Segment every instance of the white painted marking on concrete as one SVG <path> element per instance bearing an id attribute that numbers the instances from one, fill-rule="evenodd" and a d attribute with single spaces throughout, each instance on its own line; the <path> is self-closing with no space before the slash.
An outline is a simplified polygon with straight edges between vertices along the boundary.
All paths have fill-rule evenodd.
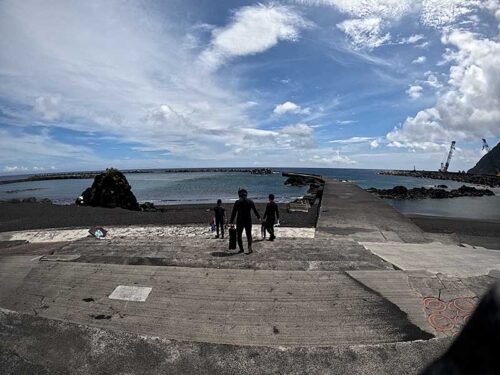
<path id="1" fill-rule="evenodd" d="M 130 286 L 118 285 L 108 298 L 112 299 L 130 301 L 145 302 L 149 295 L 152 289 L 151 287 L 146 287 Z"/>

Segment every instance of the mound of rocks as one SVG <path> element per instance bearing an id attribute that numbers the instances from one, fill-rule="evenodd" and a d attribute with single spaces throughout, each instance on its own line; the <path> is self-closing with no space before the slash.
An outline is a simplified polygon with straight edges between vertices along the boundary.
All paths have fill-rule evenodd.
<path id="1" fill-rule="evenodd" d="M 15 198 L 7 200 L 0 200 L 0 202 L 5 203 L 35 203 L 52 204 L 51 200 L 47 198 L 38 199 L 35 197 L 30 197 L 26 198 Z"/>
<path id="2" fill-rule="evenodd" d="M 110 168 L 94 177 L 94 181 L 91 187 L 86 189 L 76 201 L 76 204 L 97 207 L 114 208 L 118 207 L 131 210 L 140 210 L 140 208 L 136 198 L 132 192 L 131 187 L 123 173 L 118 170 L 113 168 Z"/>
<path id="3" fill-rule="evenodd" d="M 263 175 L 268 175 L 273 174 L 273 170 L 269 168 L 257 168 L 250 170 L 251 175 L 252 174 Z"/>
<path id="4" fill-rule="evenodd" d="M 471 197 L 490 196 L 495 195 L 491 190 L 485 189 L 479 189 L 464 185 L 457 189 L 448 190 L 437 188 L 424 188 L 424 187 L 409 189 L 403 186 L 396 186 L 391 189 L 381 189 L 371 188 L 366 190 L 381 197 L 381 198 L 403 200 L 408 199 L 423 199 L 427 198 L 434 199 L 439 199 L 461 197 Z"/>

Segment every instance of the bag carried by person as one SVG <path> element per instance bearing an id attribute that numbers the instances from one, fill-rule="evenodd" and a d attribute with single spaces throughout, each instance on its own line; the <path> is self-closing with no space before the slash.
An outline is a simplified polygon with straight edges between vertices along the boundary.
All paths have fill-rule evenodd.
<path id="1" fill-rule="evenodd" d="M 236 249 L 237 241 L 237 237 L 236 228 L 232 227 L 230 227 L 229 230 L 229 249 L 231 250 Z"/>

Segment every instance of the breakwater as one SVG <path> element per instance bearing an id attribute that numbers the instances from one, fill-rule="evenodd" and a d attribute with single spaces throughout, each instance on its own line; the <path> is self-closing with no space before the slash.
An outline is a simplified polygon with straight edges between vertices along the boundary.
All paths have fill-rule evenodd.
<path id="1" fill-rule="evenodd" d="M 391 189 L 378 189 L 372 188 L 366 190 L 369 192 L 377 195 L 381 198 L 403 200 L 406 199 L 423 199 L 427 198 L 436 199 L 440 199 L 462 197 L 470 197 L 493 196 L 494 194 L 491 190 L 485 189 L 475 189 L 477 188 L 463 185 L 463 186 L 457 189 L 447 190 L 440 188 L 430 188 L 428 189 L 423 187 L 419 188 L 408 189 L 403 186 L 397 186 Z"/>
<path id="2" fill-rule="evenodd" d="M 269 175 L 275 172 L 269 168 L 179 168 L 177 169 L 153 170 L 124 170 L 123 173 L 128 174 L 163 173 L 248 173 L 256 175 Z M 57 180 L 78 179 L 93 179 L 103 171 L 92 171 L 90 172 L 67 172 L 47 174 L 40 174 L 17 179 L 15 179 L 0 181 L 0 185 L 24 182 L 37 181 Z"/>
<path id="3" fill-rule="evenodd" d="M 496 176 L 471 174 L 467 173 L 451 172 L 425 171 L 394 170 L 389 171 L 382 171 L 378 172 L 379 175 L 412 177 L 419 178 L 424 178 L 442 180 L 449 180 L 480 185 L 483 185 L 491 187 L 500 187 L 500 177 Z"/>

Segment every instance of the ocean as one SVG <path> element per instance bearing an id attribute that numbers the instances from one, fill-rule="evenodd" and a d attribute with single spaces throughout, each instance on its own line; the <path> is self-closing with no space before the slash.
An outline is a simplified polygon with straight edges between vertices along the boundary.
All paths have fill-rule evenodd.
<path id="1" fill-rule="evenodd" d="M 307 187 L 295 187 L 284 185 L 285 178 L 279 173 L 268 175 L 254 175 L 242 172 L 201 172 L 167 173 L 157 170 L 152 173 L 131 173 L 126 175 L 134 194 L 140 202 L 152 202 L 158 205 L 203 203 L 214 203 L 218 198 L 229 203 L 237 199 L 237 190 L 241 187 L 248 189 L 249 197 L 257 201 L 266 201 L 269 193 L 274 193 L 278 202 L 288 202 L 305 194 Z M 463 218 L 500 220 L 500 189 L 493 189 L 497 195 L 490 197 L 459 198 L 436 200 L 429 199 L 410 201 L 387 200 L 387 202 L 404 213 Z M 434 180 L 409 177 L 378 175 L 376 170 L 328 168 L 315 169 L 302 168 L 286 168 L 285 171 L 312 173 L 344 180 L 349 180 L 363 188 L 391 188 L 397 185 L 402 185 L 408 188 L 419 187 L 432 187 L 438 184 L 444 184 L 451 188 L 460 187 L 463 183 L 452 181 Z M 31 197 L 51 199 L 55 204 L 71 204 L 94 181 L 89 179 L 77 179 L 75 180 L 57 180 L 25 182 L 0 185 L 0 200 Z M 15 176 L 0 176 L 0 180 L 11 179 Z"/>

